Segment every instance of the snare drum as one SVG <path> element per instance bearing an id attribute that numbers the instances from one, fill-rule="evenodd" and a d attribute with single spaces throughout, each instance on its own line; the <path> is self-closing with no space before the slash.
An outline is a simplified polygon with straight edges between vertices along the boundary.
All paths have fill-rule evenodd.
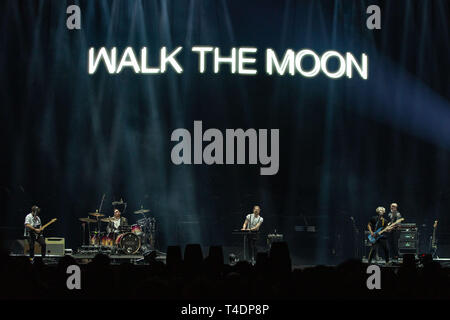
<path id="1" fill-rule="evenodd" d="M 130 254 L 134 254 L 138 252 L 141 246 L 141 242 L 139 237 L 135 234 L 130 232 L 131 233 L 128 233 L 120 234 L 117 238 L 115 242 L 119 249 L 122 249 L 125 253 Z"/>
<path id="2" fill-rule="evenodd" d="M 137 235 L 141 235 L 142 233 L 142 229 L 140 225 L 136 224 L 135 224 L 131 226 L 131 232 Z"/>

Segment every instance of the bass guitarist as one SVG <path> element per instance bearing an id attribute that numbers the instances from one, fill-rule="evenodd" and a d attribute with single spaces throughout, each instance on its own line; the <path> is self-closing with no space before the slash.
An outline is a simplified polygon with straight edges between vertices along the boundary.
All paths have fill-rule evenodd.
<path id="1" fill-rule="evenodd" d="M 384 218 L 385 208 L 383 207 L 378 207 L 376 210 L 377 216 L 373 216 L 370 220 L 368 224 L 368 230 L 372 236 L 376 236 L 375 233 L 378 229 L 388 227 L 387 231 L 389 232 L 390 230 L 388 226 L 389 222 Z M 378 248 L 382 250 L 385 258 L 386 264 L 389 264 L 389 254 L 387 244 L 387 240 L 384 234 L 378 236 L 376 242 L 372 246 L 369 253 L 368 260 L 368 264 L 372 264 L 371 263 L 373 256 Z"/>
<path id="2" fill-rule="evenodd" d="M 41 251 L 42 257 L 45 257 L 46 251 L 46 247 L 45 240 L 41 231 L 41 220 L 39 216 L 40 210 L 39 206 L 34 205 L 31 209 L 33 210 L 25 217 L 25 230 L 24 235 L 27 239 L 29 244 L 30 250 L 30 259 L 34 259 L 34 247 L 35 241 L 39 243 L 41 247 Z"/>

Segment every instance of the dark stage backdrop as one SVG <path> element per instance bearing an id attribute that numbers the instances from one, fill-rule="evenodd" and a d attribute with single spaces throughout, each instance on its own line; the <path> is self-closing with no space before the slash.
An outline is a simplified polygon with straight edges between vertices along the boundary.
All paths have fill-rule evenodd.
<path id="1" fill-rule="evenodd" d="M 440 233 L 450 232 L 450 168 L 449 1 L 443 1 L 143 1 L 1 1 L 0 110 L 2 147 L 0 193 L 1 214 L 0 225 L 9 238 L 22 236 L 24 217 L 35 203 L 41 207 L 44 222 L 54 217 L 60 219 L 48 231 L 53 235 L 65 236 L 68 246 L 74 249 L 82 243 L 79 219 L 98 208 L 102 195 L 106 194 L 103 210 L 110 216 L 113 201 L 122 199 L 129 204 L 125 215 L 133 223 L 137 218 L 131 212 L 141 207 L 150 208 L 158 223 L 158 246 L 162 252 L 170 244 L 198 242 L 205 246 L 215 244 L 234 245 L 238 240 L 230 232 L 240 226 L 254 204 L 260 204 L 264 218 L 263 235 L 275 231 L 285 234 L 295 260 L 302 262 L 309 253 L 318 264 L 353 256 L 351 216 L 361 232 L 377 206 L 396 202 L 407 221 L 429 226 L 434 219 L 440 218 Z M 197 72 L 198 59 L 189 50 L 194 45 L 219 46 L 224 55 L 232 47 L 249 46 L 258 48 L 256 69 L 264 70 L 264 50 L 271 47 L 280 55 L 290 48 L 297 51 L 307 47 L 320 54 L 328 50 L 351 52 L 357 57 L 366 52 L 369 59 L 369 78 L 331 79 L 322 74 L 313 78 L 294 76 L 270 76 L 261 71 L 255 76 L 232 75 L 226 65 L 219 74 Z M 172 130 L 185 127 L 192 132 L 194 120 L 202 120 L 204 129 L 265 128 L 280 129 L 280 166 L 277 175 L 260 176 L 259 165 L 173 165 L 170 158 Z M 88 48 L 103 48 L 147 47 L 154 59 L 160 47 L 167 46 L 168 51 L 183 45 L 183 54 L 178 57 L 184 71 L 180 75 L 171 70 L 161 75 L 138 75 L 128 70 L 111 76 L 102 64 L 94 75 L 88 75 Z M 71 4 L 79 4 L 82 13 L 81 30 L 68 30 L 66 8 Z M 382 17 L 381 30 L 368 30 L 366 8 L 371 4 L 380 5 Z M 295 231 L 295 226 L 317 225 L 317 235 L 304 235 Z"/>

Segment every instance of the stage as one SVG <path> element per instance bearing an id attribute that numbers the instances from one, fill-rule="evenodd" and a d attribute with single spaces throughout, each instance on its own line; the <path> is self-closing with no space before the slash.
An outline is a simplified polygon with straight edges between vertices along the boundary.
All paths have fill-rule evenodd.
<path id="1" fill-rule="evenodd" d="M 111 265 L 120 265 L 126 263 L 130 263 L 134 265 L 148 265 L 153 261 L 157 261 L 166 264 L 166 254 L 157 250 L 154 259 L 145 259 L 144 255 L 140 254 L 130 255 L 122 254 L 108 254 L 102 251 L 101 253 L 107 255 Z M 77 253 L 64 255 L 75 259 L 76 263 L 82 265 L 91 263 L 98 253 Z M 373 259 L 372 264 L 385 268 L 392 268 L 396 269 L 402 266 L 403 260 L 404 259 L 400 258 L 397 260 L 391 261 L 390 265 L 386 265 L 384 260 L 380 259 L 379 260 Z M 335 267 L 339 266 L 339 264 L 329 264 L 325 265 L 319 264 L 292 264 L 292 270 L 302 270 L 310 268 L 314 268 L 318 266 Z M 48 255 L 43 259 L 43 263 L 47 265 L 57 265 L 64 256 L 58 255 Z M 450 258 L 444 258 L 434 258 L 433 261 L 438 263 L 443 267 L 450 267 Z M 28 257 L 28 255 L 22 254 L 10 254 L 9 257 L 18 258 Z M 367 264 L 367 258 L 357 259 L 353 261 L 359 261 L 364 264 Z M 417 267 L 421 267 L 420 259 L 416 256 L 415 258 Z M 242 261 L 238 261 L 235 263 L 228 264 L 233 266 Z M 34 257 L 41 258 L 41 254 L 36 254 Z M 224 260 L 228 260 L 228 257 L 224 257 Z"/>
<path id="2" fill-rule="evenodd" d="M 59 260 L 66 256 L 71 257 L 79 264 L 86 264 L 90 263 L 99 252 L 95 253 L 79 253 L 71 254 L 63 256 L 59 255 L 47 255 L 43 260 L 44 263 L 50 265 L 58 264 Z M 123 263 L 131 263 L 135 265 L 149 264 L 149 260 L 145 259 L 144 255 L 140 254 L 131 255 L 127 255 L 111 254 L 101 253 L 106 254 L 109 258 L 111 265 L 119 265 Z M 158 252 L 154 260 L 157 261 L 166 262 L 166 253 Z M 20 254 L 10 254 L 11 257 L 28 257 L 28 255 Z M 36 254 L 35 257 L 41 258 L 41 254 Z"/>

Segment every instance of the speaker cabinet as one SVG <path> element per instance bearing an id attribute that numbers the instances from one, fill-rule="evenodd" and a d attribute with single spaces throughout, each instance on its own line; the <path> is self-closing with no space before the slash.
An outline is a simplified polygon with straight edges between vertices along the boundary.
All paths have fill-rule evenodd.
<path id="1" fill-rule="evenodd" d="M 414 251 L 417 247 L 417 241 L 413 240 L 399 240 L 398 243 L 398 248 L 401 249 L 414 249 Z"/>
<path id="2" fill-rule="evenodd" d="M 63 238 L 51 237 L 45 239 L 46 245 L 47 255 L 60 256 L 64 256 L 65 250 L 65 239 Z"/>

